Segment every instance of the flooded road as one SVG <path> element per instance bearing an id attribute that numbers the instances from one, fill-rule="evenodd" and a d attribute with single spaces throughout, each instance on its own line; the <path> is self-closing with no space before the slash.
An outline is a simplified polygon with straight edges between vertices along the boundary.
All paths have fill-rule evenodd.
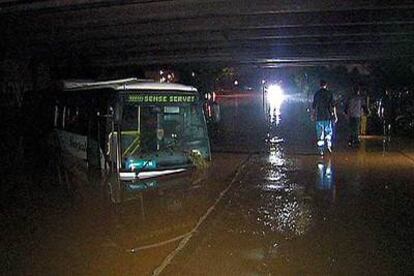
<path id="1" fill-rule="evenodd" d="M 247 155 L 233 155 L 215 154 L 215 160 L 208 170 L 185 173 L 175 177 L 125 185 L 119 191 L 117 187 L 77 187 L 71 197 L 56 188 L 47 194 L 43 191 L 35 190 L 30 201 L 11 203 L 7 213 L 2 211 L 2 246 L 2 273 L 40 275 L 149 275 L 177 245 L 180 240 L 188 235 L 209 207 L 215 202 L 218 195 L 233 177 L 238 166 L 246 159 Z"/>
<path id="2" fill-rule="evenodd" d="M 230 153 L 231 140 L 221 153 L 217 150 L 208 170 L 196 171 L 169 179 L 115 187 L 78 187 L 71 197 L 55 187 L 25 189 L 28 180 L 23 179 L 17 189 L 18 198 L 10 200 L 2 211 L 1 273 L 13 275 L 229 275 L 358 275 L 362 274 L 387 275 L 414 274 L 414 174 L 413 143 L 395 140 L 385 146 L 381 137 L 364 137 L 359 149 L 349 149 L 343 146 L 346 133 L 339 130 L 334 154 L 322 158 L 316 154 L 312 122 L 307 121 L 304 105 L 286 102 L 280 113 L 280 117 L 270 130 L 265 144 L 265 138 L 252 149 L 252 140 L 259 141 L 258 137 L 245 141 L 249 144 L 250 154 Z M 243 152 L 243 140 L 233 145 L 235 152 Z M 238 132 L 245 131 L 240 117 Z"/>
<path id="3" fill-rule="evenodd" d="M 173 262 L 166 271 L 166 275 L 270 275 L 359 275 L 363 274 L 378 275 L 410 274 L 414 271 L 412 254 L 414 246 L 413 229 L 414 216 L 413 191 L 413 163 L 398 152 L 384 154 L 376 152 L 340 152 L 322 160 L 318 156 L 285 154 L 282 146 L 276 146 L 276 150 L 268 156 L 253 156 L 249 162 L 249 168 L 237 184 L 233 186 L 225 200 L 220 211 L 209 222 L 185 252 Z M 366 143 L 368 150 L 371 143 Z M 375 141 L 371 144 L 375 149 Z"/>

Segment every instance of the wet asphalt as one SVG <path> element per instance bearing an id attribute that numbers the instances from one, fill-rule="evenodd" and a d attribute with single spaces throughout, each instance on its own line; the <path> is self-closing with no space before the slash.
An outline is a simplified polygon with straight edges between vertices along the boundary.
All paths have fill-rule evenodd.
<path id="1" fill-rule="evenodd" d="M 412 141 L 395 138 L 386 144 L 380 136 L 363 136 L 359 149 L 346 147 L 346 124 L 344 119 L 338 123 L 334 153 L 321 157 L 316 153 L 313 125 L 307 117 L 305 104 L 293 101 L 284 103 L 281 107 L 279 119 L 269 129 L 260 110 L 260 102 L 222 102 L 222 120 L 213 139 L 213 158 L 208 169 L 188 172 L 171 178 L 117 187 L 103 185 L 73 184 L 71 193 L 60 187 L 56 187 L 46 172 L 41 177 L 40 185 L 34 185 L 29 178 L 22 176 L 15 181 L 18 185 L 13 196 L 4 202 L 1 214 L 1 273 L 12 275 L 408 275 L 414 273 L 414 147 Z"/>

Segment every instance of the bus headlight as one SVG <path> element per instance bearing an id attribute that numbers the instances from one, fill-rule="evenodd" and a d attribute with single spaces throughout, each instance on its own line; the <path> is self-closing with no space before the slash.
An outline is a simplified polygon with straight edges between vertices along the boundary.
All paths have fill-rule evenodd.
<path id="1" fill-rule="evenodd" d="M 136 178 L 136 173 L 134 172 L 122 172 L 118 173 L 120 174 L 120 179 L 123 180 L 132 180 Z"/>

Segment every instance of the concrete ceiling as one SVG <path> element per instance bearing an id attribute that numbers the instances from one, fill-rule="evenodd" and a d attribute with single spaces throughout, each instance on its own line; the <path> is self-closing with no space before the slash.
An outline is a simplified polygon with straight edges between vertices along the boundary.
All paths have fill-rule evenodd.
<path id="1" fill-rule="evenodd" d="M 168 64 L 210 62 L 253 64 L 264 66 L 277 66 L 281 64 L 315 64 L 331 62 L 354 62 L 398 57 L 409 58 L 414 57 L 414 1 L 302 1 L 248 0 L 236 1 L 184 0 L 180 1 L 120 0 L 12 1 L 0 0 L 0 22 L 1 40 L 0 49 L 3 55 L 28 55 L 57 62 L 77 57 L 97 66 Z"/>

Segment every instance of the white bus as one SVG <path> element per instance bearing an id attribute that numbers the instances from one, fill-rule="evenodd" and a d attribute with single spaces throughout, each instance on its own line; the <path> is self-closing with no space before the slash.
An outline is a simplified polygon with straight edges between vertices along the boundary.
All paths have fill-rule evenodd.
<path id="1" fill-rule="evenodd" d="M 64 166 L 73 171 L 78 169 L 82 170 L 103 172 L 119 182 L 131 182 L 185 171 L 194 166 L 195 159 L 210 160 L 210 146 L 201 98 L 194 87 L 177 84 L 156 82 L 131 78 L 108 81 L 64 81 L 60 91 L 54 92 L 56 103 L 54 110 L 54 126 L 55 140 L 61 154 Z"/>

